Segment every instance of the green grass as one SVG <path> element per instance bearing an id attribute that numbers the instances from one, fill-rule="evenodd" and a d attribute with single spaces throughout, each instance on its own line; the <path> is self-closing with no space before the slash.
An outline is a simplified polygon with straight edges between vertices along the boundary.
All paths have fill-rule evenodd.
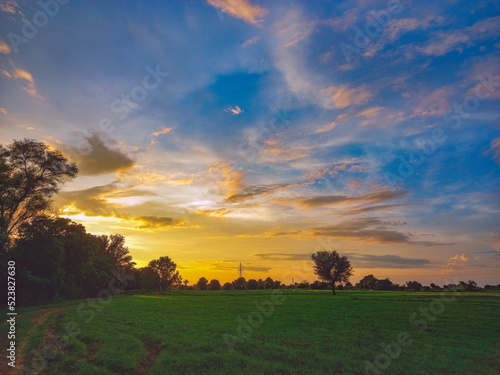
<path id="1" fill-rule="evenodd" d="M 363 374 L 367 361 L 372 362 L 384 352 L 380 345 L 396 342 L 399 332 L 407 332 L 412 342 L 401 350 L 380 374 L 500 374 L 500 294 L 486 293 L 451 293 L 455 300 L 443 304 L 444 310 L 431 315 L 432 321 L 419 315 L 412 326 L 409 321 L 413 313 L 420 314 L 418 309 L 433 307 L 439 310 L 440 293 L 426 293 L 339 291 L 337 297 L 326 291 L 284 291 L 287 300 L 276 306 L 272 316 L 264 317 L 260 326 L 254 328 L 252 334 L 235 344 L 232 351 L 224 341 L 224 334 L 237 336 L 238 317 L 247 320 L 250 314 L 258 311 L 254 303 L 269 300 L 271 291 L 227 291 L 147 293 L 116 297 L 86 322 L 91 315 L 78 310 L 74 304 L 55 319 L 55 330 L 63 331 L 67 322 L 75 322 L 81 332 L 71 338 L 68 345 L 41 373 L 48 374 L 339 374 Z M 34 340 L 40 346 L 40 335 L 33 335 L 27 340 Z"/>

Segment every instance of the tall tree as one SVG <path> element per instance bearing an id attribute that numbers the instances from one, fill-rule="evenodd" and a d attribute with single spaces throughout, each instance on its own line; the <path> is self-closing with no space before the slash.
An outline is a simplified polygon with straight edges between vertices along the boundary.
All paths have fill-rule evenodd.
<path id="1" fill-rule="evenodd" d="M 340 257 L 336 251 L 319 251 L 311 255 L 314 262 L 314 273 L 321 279 L 330 283 L 332 288 L 333 295 L 335 295 L 335 283 L 347 282 L 352 274 L 352 268 L 346 256 Z"/>
<path id="2" fill-rule="evenodd" d="M 174 285 L 181 283 L 182 279 L 178 271 L 176 271 L 177 264 L 172 261 L 170 257 L 164 256 L 154 260 L 150 261 L 148 267 L 152 268 L 159 276 L 159 289 L 161 292 L 163 284 L 167 289 Z"/>
<path id="3" fill-rule="evenodd" d="M 50 149 L 46 144 L 29 139 L 25 139 L 21 141 L 15 141 L 7 146 L 0 145 L 0 254 L 4 251 L 9 241 L 21 224 L 29 221 L 49 207 L 51 196 L 59 191 L 60 186 L 66 179 L 75 177 L 78 171 L 76 164 L 70 162 L 57 150 Z"/>
<path id="4" fill-rule="evenodd" d="M 132 257 L 129 253 L 129 249 L 125 245 L 125 236 L 118 234 L 112 234 L 108 237 L 107 235 L 102 235 L 98 237 L 100 245 L 101 251 L 102 251 L 109 256 L 117 269 L 122 268 L 132 269 L 136 264 L 136 263 L 132 261 Z"/>

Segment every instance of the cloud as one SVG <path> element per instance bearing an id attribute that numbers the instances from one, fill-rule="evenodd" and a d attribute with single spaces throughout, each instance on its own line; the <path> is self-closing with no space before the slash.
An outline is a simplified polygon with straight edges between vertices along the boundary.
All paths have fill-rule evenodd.
<path id="1" fill-rule="evenodd" d="M 493 155 L 493 160 L 499 164 L 500 164 L 500 137 L 491 141 L 491 146 L 490 151 Z"/>
<path id="2" fill-rule="evenodd" d="M 417 50 L 427 55 L 436 56 L 441 56 L 455 50 L 462 52 L 464 48 L 472 46 L 476 40 L 484 40 L 497 35 L 500 31 L 500 16 L 495 17 L 491 17 L 484 20 L 480 21 L 473 25 L 460 30 L 452 30 L 442 31 L 437 34 L 421 47 L 417 47 Z"/>
<path id="3" fill-rule="evenodd" d="M 332 103 L 335 107 L 340 109 L 345 108 L 352 105 L 358 105 L 362 104 L 366 102 L 374 96 L 366 86 L 361 86 L 357 88 L 351 88 L 346 85 L 342 85 L 336 87 L 332 86 L 326 89 L 321 90 L 321 94 L 327 97 L 328 101 Z"/>
<path id="4" fill-rule="evenodd" d="M 307 260 L 311 260 L 311 254 L 300 254 L 280 253 L 262 253 L 258 254 L 253 254 L 251 255 L 259 258 L 263 260 L 269 260 L 278 261 L 283 260 L 288 261 Z"/>
<path id="5" fill-rule="evenodd" d="M 0 40 L 0 53 L 5 54 L 9 54 L 11 51 L 10 47 L 4 42 L 5 41 Z"/>
<path id="6" fill-rule="evenodd" d="M 163 127 L 160 131 L 156 132 L 153 133 L 153 136 L 158 137 L 158 136 L 163 134 L 167 134 L 173 129 L 171 128 Z"/>
<path id="7" fill-rule="evenodd" d="M 397 199 L 405 197 L 408 193 L 408 191 L 381 191 L 377 192 L 355 196 L 335 195 L 306 197 L 299 200 L 295 200 L 296 204 L 308 208 L 314 208 L 322 206 L 336 205 L 348 203 L 363 202 L 372 203 L 381 202 L 393 199 Z"/>
<path id="8" fill-rule="evenodd" d="M 196 211 L 197 214 L 215 216 L 220 216 L 218 217 L 224 216 L 232 212 L 233 211 L 225 208 L 219 208 L 221 209 L 211 210 L 200 210 Z"/>
<path id="9" fill-rule="evenodd" d="M 335 128 L 336 124 L 335 122 L 331 122 L 331 123 L 324 126 L 322 128 L 316 129 L 314 133 L 320 133 L 327 132 Z"/>
<path id="10" fill-rule="evenodd" d="M 368 254 L 347 253 L 342 255 L 347 255 L 354 268 L 396 268 L 401 269 L 420 268 L 428 266 L 431 262 L 427 259 L 421 258 L 407 258 L 396 255 L 376 255 Z"/>
<path id="11" fill-rule="evenodd" d="M 34 81 L 32 76 L 29 72 L 22 69 L 15 68 L 12 74 L 5 70 L 4 69 L 1 73 L 9 77 L 10 78 L 19 79 L 23 79 L 27 81 L 28 81 L 28 86 L 24 88 L 23 89 L 31 95 L 41 98 L 41 96 L 37 93 Z"/>
<path id="12" fill-rule="evenodd" d="M 225 162 L 217 162 L 209 165 L 209 172 L 216 180 L 215 182 L 220 189 L 223 190 L 228 198 L 239 193 L 243 189 L 245 180 L 244 179 L 244 172 L 237 171 L 231 167 L 229 163 Z"/>
<path id="13" fill-rule="evenodd" d="M 241 47 L 244 48 L 248 46 L 256 43 L 260 40 L 260 36 L 257 36 L 250 39 L 249 39 L 242 44 Z"/>
<path id="14" fill-rule="evenodd" d="M 285 147 L 280 144 L 282 143 L 275 140 L 265 142 L 266 147 L 260 151 L 260 156 L 259 161 L 262 162 L 280 163 L 281 162 L 292 161 L 310 156 L 311 155 L 307 151 L 315 148 L 315 146 L 307 146 Z"/>
<path id="15" fill-rule="evenodd" d="M 211 260 L 209 261 L 198 261 L 197 263 L 204 265 L 210 265 L 212 270 L 231 271 L 235 272 L 238 270 L 240 261 L 234 260 Z M 273 268 L 269 268 L 271 267 L 254 266 L 247 264 L 243 264 L 244 271 L 249 271 L 262 272 L 266 273 Z"/>
<path id="16" fill-rule="evenodd" d="M 252 24 L 258 24 L 262 22 L 262 19 L 269 11 L 256 5 L 252 5 L 249 1 L 245 0 L 208 0 L 209 4 L 220 9 L 224 12 L 229 14 L 235 17 L 243 19 L 246 22 Z"/>
<path id="17" fill-rule="evenodd" d="M 240 106 L 237 106 L 233 108 L 231 107 L 230 106 L 227 110 L 231 112 L 236 115 L 242 113 L 243 111 L 238 107 Z"/>
<path id="18" fill-rule="evenodd" d="M 15 14 L 16 12 L 16 8 L 19 8 L 19 6 L 16 0 L 4 0 L 0 1 L 0 10 L 4 12 Z"/>
<path id="19" fill-rule="evenodd" d="M 468 256 L 464 253 L 460 254 L 457 254 L 449 258 L 445 267 L 439 272 L 443 274 L 447 274 L 458 271 L 458 269 L 462 269 L 470 267 L 485 267 L 488 266 L 480 262 L 480 257 L 478 256 L 474 257 Z"/>
<path id="20" fill-rule="evenodd" d="M 8 112 L 7 109 L 3 108 L 0 108 L 0 113 L 5 114 L 9 113 Z"/>
<path id="21" fill-rule="evenodd" d="M 182 226 L 186 223 L 181 220 L 171 218 L 171 217 L 147 216 L 140 216 L 132 218 L 137 224 L 136 229 L 142 229 L 140 230 L 149 229 L 159 229 L 167 227 L 178 226 Z"/>
<path id="22" fill-rule="evenodd" d="M 92 176 L 115 172 L 123 172 L 132 168 L 135 164 L 135 162 L 120 150 L 113 150 L 108 147 L 100 136 L 96 134 L 90 137 L 86 137 L 87 146 L 90 151 L 84 155 L 76 155 L 78 167 L 81 175 Z M 74 152 L 78 152 L 76 149 Z"/>
<path id="23" fill-rule="evenodd" d="M 368 242 L 392 244 L 399 243 L 410 243 L 411 241 L 409 235 L 388 228 L 389 222 L 376 218 L 361 218 L 342 222 L 338 224 L 325 226 L 312 229 L 310 232 L 313 236 L 329 236 L 337 238 L 343 238 Z"/>
<path id="24" fill-rule="evenodd" d="M 97 186 L 88 189 L 64 192 L 59 193 L 56 197 L 54 203 L 60 215 L 70 217 L 82 214 L 87 217 L 99 217 L 116 218 L 125 223 L 131 223 L 137 230 L 160 229 L 176 226 L 185 226 L 185 221 L 163 216 L 140 216 L 130 215 L 124 212 L 124 206 L 119 204 L 113 203 L 114 198 L 128 198 L 142 196 L 152 195 L 152 193 L 147 191 L 138 191 L 130 188 L 125 190 L 117 186 L 116 182 L 105 185 Z"/>

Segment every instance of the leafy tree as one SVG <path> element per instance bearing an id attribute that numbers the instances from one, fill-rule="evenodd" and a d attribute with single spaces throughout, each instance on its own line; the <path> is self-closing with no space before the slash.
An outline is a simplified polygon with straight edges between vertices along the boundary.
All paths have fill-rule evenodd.
<path id="1" fill-rule="evenodd" d="M 362 278 L 359 283 L 362 288 L 367 289 L 374 289 L 376 288 L 376 284 L 378 280 L 377 278 L 376 278 L 371 274 Z"/>
<path id="2" fill-rule="evenodd" d="M 227 282 L 225 283 L 224 284 L 222 288 L 224 289 L 222 290 L 232 290 L 232 283 L 228 282 Z"/>
<path id="3" fill-rule="evenodd" d="M 199 290 L 205 290 L 207 289 L 208 281 L 205 277 L 201 277 L 196 284 Z"/>
<path id="4" fill-rule="evenodd" d="M 158 273 L 150 267 L 143 267 L 135 271 L 135 278 L 137 282 L 136 287 L 143 289 L 152 289 L 156 288 L 159 284 L 160 280 Z"/>
<path id="5" fill-rule="evenodd" d="M 57 150 L 50 149 L 47 145 L 28 139 L 20 141 L 15 141 L 7 147 L 0 145 L 0 254 L 5 251 L 7 245 L 21 224 L 31 221 L 38 214 L 48 209 L 52 195 L 59 191 L 59 187 L 66 179 L 75 177 L 78 171 L 76 164 L 70 162 Z"/>
<path id="6" fill-rule="evenodd" d="M 258 289 L 259 285 L 258 281 L 254 279 L 249 279 L 247 283 L 247 287 L 249 290 L 253 290 Z"/>
<path id="7" fill-rule="evenodd" d="M 267 289 L 273 289 L 274 283 L 273 279 L 271 277 L 267 277 L 264 283 L 264 288 Z"/>
<path id="8" fill-rule="evenodd" d="M 188 278 L 187 280 L 186 278 L 183 282 L 184 286 L 186 286 L 187 287 L 189 282 Z"/>
<path id="9" fill-rule="evenodd" d="M 117 234 L 111 234 L 110 236 L 104 235 L 98 236 L 99 241 L 101 250 L 108 255 L 111 259 L 116 269 L 124 268 L 131 269 L 137 264 L 132 261 L 132 257 L 129 253 L 129 249 L 125 245 L 125 239 L 123 235 Z"/>
<path id="10" fill-rule="evenodd" d="M 148 265 L 151 268 L 158 274 L 159 278 L 159 290 L 161 291 L 163 286 L 167 289 L 171 288 L 174 285 L 181 283 L 182 279 L 178 271 L 176 271 L 177 264 L 172 261 L 170 257 L 164 256 L 154 260 L 150 261 Z"/>
<path id="11" fill-rule="evenodd" d="M 221 290 L 221 286 L 220 282 L 216 279 L 212 279 L 214 280 L 211 280 L 209 284 L 208 283 L 209 290 Z"/>
<path id="12" fill-rule="evenodd" d="M 394 285 L 387 277 L 386 279 L 378 280 L 376 282 L 376 289 L 378 290 L 385 291 L 389 291 L 394 290 Z"/>
<path id="13" fill-rule="evenodd" d="M 346 256 L 340 257 L 336 251 L 319 251 L 311 255 L 315 266 L 313 268 L 315 273 L 320 279 L 330 283 L 333 295 L 335 295 L 335 283 L 347 282 L 350 276 L 352 276 L 352 268 Z"/>
<path id="14" fill-rule="evenodd" d="M 416 281 L 410 281 L 406 283 L 407 287 L 408 288 L 413 291 L 420 291 L 422 288 L 423 287 L 422 284 Z"/>
<path id="15" fill-rule="evenodd" d="M 239 290 L 243 290 L 247 289 L 247 283 L 245 278 L 243 277 L 241 277 L 233 281 L 233 289 Z"/>

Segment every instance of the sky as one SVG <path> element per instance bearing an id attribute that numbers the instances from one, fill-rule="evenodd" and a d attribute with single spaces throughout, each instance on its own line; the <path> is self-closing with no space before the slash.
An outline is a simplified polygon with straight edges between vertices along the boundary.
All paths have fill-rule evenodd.
<path id="1" fill-rule="evenodd" d="M 481 284 L 500 284 L 500 3 L 493 1 L 396 1 L 268 1 L 246 0 L 152 1 L 0 0 L 0 144 L 9 144 L 15 139 L 32 138 L 58 149 L 79 166 L 79 177 L 67 182 L 54 200 L 54 212 L 84 225 L 91 234 L 122 233 L 138 267 L 167 254 L 177 263 L 181 276 L 194 284 L 201 276 L 223 282 L 234 280 L 241 261 L 246 279 L 271 277 L 285 283 L 315 280 L 310 257 L 315 251 L 333 250 L 348 257 L 354 269 L 353 283 L 369 273 L 401 284 L 410 280 L 441 285 L 471 279 Z"/>

